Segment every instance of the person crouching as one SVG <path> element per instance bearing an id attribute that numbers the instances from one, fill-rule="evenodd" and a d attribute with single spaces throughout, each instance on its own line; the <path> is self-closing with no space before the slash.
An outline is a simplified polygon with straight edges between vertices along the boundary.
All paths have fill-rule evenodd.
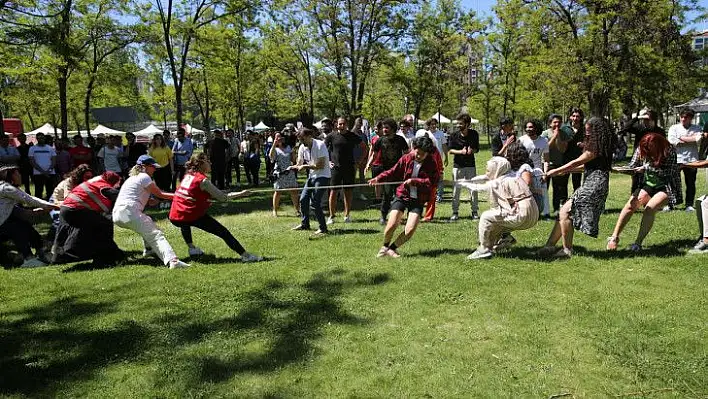
<path id="1" fill-rule="evenodd" d="M 383 245 L 376 257 L 383 257 L 388 256 L 396 258 L 400 257 L 397 250 L 412 237 L 418 225 L 426 202 L 436 200 L 431 196 L 433 187 L 437 186 L 440 176 L 439 169 L 432 155 L 436 150 L 435 145 L 429 137 L 419 137 L 412 140 L 413 150 L 405 155 L 390 169 L 383 172 L 369 181 L 369 185 L 375 185 L 381 182 L 392 181 L 404 181 L 396 188 L 396 196 L 392 202 L 387 224 L 385 228 Z M 406 210 L 408 210 L 408 218 L 403 232 L 391 243 L 392 237 Z"/>
<path id="2" fill-rule="evenodd" d="M 94 264 L 102 267 L 115 265 L 125 258 L 125 254 L 118 247 L 114 240 L 114 230 L 110 212 L 119 193 L 119 186 L 121 179 L 118 173 L 108 171 L 99 176 L 91 178 L 72 189 L 61 204 L 60 213 L 60 224 L 68 226 L 65 240 L 58 235 L 55 239 L 55 245 L 60 251 L 56 252 L 52 263 L 59 263 L 92 259 Z"/>

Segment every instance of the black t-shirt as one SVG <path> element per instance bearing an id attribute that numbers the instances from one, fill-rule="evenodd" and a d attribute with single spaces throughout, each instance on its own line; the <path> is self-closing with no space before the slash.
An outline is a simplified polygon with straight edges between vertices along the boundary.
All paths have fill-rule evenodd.
<path id="1" fill-rule="evenodd" d="M 229 142 L 222 138 L 217 137 L 212 140 L 209 146 L 209 156 L 211 164 L 226 164 L 226 155 L 230 148 Z"/>
<path id="2" fill-rule="evenodd" d="M 376 141 L 372 147 L 374 152 L 380 152 L 380 158 L 381 164 L 384 169 L 389 169 L 395 165 L 402 156 L 410 150 L 409 146 L 405 138 L 397 134 L 392 134 L 394 135 L 382 136 Z"/>
<path id="3" fill-rule="evenodd" d="M 448 149 L 461 150 L 467 147 L 471 148 L 473 150 L 479 150 L 479 136 L 477 130 L 469 130 L 467 135 L 463 137 L 460 133 L 456 133 L 449 137 Z M 476 167 L 474 153 L 466 155 L 458 154 L 454 154 L 454 161 L 453 168 Z"/>
<path id="4" fill-rule="evenodd" d="M 129 146 L 129 155 L 127 158 L 127 160 L 129 167 L 136 166 L 137 160 L 140 156 L 147 154 L 147 148 L 145 144 L 141 143 L 135 143 Z"/>
<path id="5" fill-rule="evenodd" d="M 334 163 L 335 167 L 353 167 L 355 163 L 354 154 L 355 148 L 359 146 L 362 140 L 358 135 L 348 131 L 344 133 L 335 132 L 326 137 L 325 144 L 330 154 L 330 160 Z"/>

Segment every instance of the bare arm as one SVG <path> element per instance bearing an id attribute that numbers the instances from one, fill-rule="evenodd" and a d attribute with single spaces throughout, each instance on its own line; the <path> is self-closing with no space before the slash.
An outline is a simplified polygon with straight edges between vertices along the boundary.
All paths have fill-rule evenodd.
<path id="1" fill-rule="evenodd" d="M 164 192 L 158 188 L 154 182 L 151 182 L 147 187 L 149 192 L 156 197 L 159 198 L 167 200 L 172 200 L 175 194 L 171 193 Z"/>
<path id="2" fill-rule="evenodd" d="M 548 171 L 547 176 L 549 177 L 576 172 L 586 163 L 596 158 L 596 154 L 592 152 L 588 151 L 584 151 L 579 157 L 573 160 L 558 168 Z"/>

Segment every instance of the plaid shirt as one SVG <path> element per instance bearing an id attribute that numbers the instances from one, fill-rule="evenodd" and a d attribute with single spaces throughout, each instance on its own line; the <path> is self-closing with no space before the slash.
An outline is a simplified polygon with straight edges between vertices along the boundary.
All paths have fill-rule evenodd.
<path id="1" fill-rule="evenodd" d="M 417 178 L 412 178 L 413 170 L 415 162 L 415 152 L 411 151 L 403 156 L 392 168 L 378 175 L 377 181 L 403 181 L 408 179 L 412 179 L 412 185 L 417 187 L 418 197 L 418 202 L 425 203 L 430 199 L 432 188 L 437 186 L 440 176 L 438 165 L 433 154 L 429 154 L 423 162 L 419 171 Z M 411 198 L 409 188 L 404 184 L 400 184 L 396 190 L 396 196 L 404 200 L 408 200 Z"/>
<path id="2" fill-rule="evenodd" d="M 677 154 L 674 146 L 670 146 L 668 155 L 659 167 L 655 167 L 647 163 L 647 168 L 667 182 L 666 191 L 667 192 L 669 205 L 674 206 L 683 203 L 681 179 L 680 174 L 680 170 L 677 163 Z M 644 165 L 644 160 L 640 159 L 638 148 L 634 153 L 632 159 L 627 167 L 636 168 Z M 645 173 L 636 174 L 638 181 L 639 188 L 644 187 Z"/>

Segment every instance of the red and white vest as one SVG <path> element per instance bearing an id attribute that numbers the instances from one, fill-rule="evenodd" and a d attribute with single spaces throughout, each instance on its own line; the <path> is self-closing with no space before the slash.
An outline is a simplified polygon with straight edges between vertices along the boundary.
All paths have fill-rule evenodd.
<path id="1" fill-rule="evenodd" d="M 169 219 L 173 221 L 184 222 L 192 222 L 204 216 L 211 204 L 209 200 L 211 199 L 211 195 L 207 192 L 201 189 L 200 185 L 207 177 L 201 173 L 197 172 L 195 173 L 189 173 L 184 176 L 178 189 L 176 190 L 169 215 Z"/>
<path id="2" fill-rule="evenodd" d="M 97 212 L 106 213 L 111 213 L 112 201 L 104 196 L 100 191 L 106 188 L 112 188 L 113 186 L 104 180 L 101 176 L 97 176 L 75 187 L 65 199 L 62 204 L 62 206 L 75 209 L 89 209 Z"/>

